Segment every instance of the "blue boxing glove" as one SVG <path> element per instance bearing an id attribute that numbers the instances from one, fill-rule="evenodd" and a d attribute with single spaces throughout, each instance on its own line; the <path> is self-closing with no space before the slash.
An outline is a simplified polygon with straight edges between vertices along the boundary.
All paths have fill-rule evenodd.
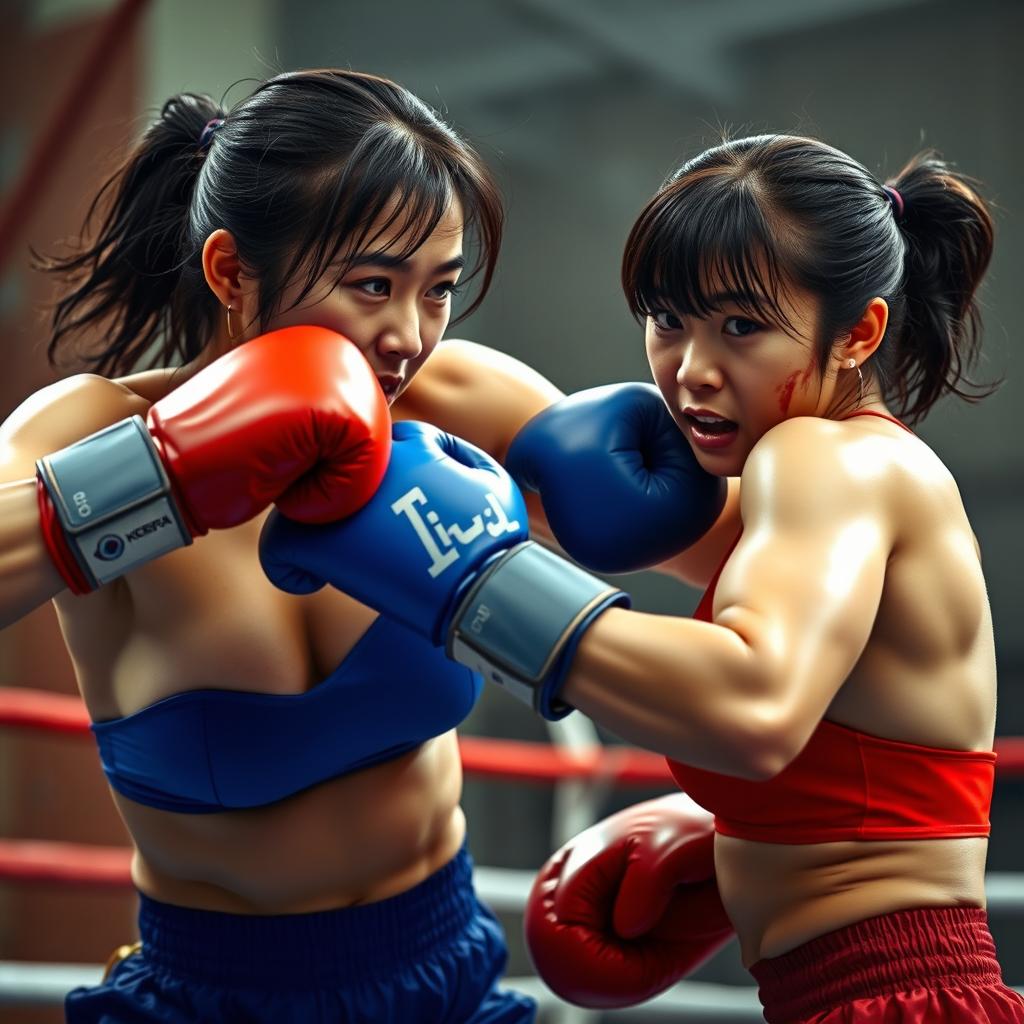
<path id="1" fill-rule="evenodd" d="M 298 523 L 272 511 L 260 538 L 260 557 L 265 572 L 276 586 L 293 593 L 309 593 L 328 583 L 446 647 L 447 655 L 504 687 L 549 719 L 562 717 L 572 709 L 558 699 L 558 691 L 580 638 L 599 613 L 614 605 L 629 605 L 628 596 L 527 539 L 527 513 L 521 493 L 502 467 L 478 448 L 428 425 L 405 421 L 393 425 L 391 458 L 387 473 L 371 500 L 354 515 L 330 524 Z"/>
<path id="2" fill-rule="evenodd" d="M 710 528 L 722 510 L 726 495 L 726 481 L 703 470 L 653 384 L 629 383 L 598 387 L 574 394 L 545 409 L 527 423 L 513 441 L 504 464 L 523 488 L 538 492 L 554 536 L 563 549 L 580 564 L 598 572 L 619 573 L 646 569 L 686 549 Z"/>

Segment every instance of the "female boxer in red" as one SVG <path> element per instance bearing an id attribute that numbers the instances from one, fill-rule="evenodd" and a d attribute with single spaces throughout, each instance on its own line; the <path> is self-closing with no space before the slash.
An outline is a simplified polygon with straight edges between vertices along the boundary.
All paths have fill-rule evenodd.
<path id="1" fill-rule="evenodd" d="M 622 443 L 634 422 L 653 419 L 649 393 L 631 385 L 571 397 L 540 412 L 512 442 L 506 464 L 518 481 L 539 490 L 555 537 L 580 561 L 605 570 L 639 565 L 663 541 L 651 522 L 715 522 L 704 537 L 662 568 L 708 588 L 695 618 L 642 614 L 625 609 L 626 596 L 526 539 L 522 503 L 499 468 L 429 429 L 397 430 L 386 478 L 362 509 L 336 524 L 310 526 L 271 512 L 260 539 L 264 568 L 280 587 L 300 594 L 328 582 L 405 622 L 553 719 L 577 708 L 629 740 L 669 755 L 678 782 L 715 820 L 680 795 L 626 811 L 582 834 L 545 866 L 527 911 L 527 934 L 538 969 L 556 991 L 581 1004 L 622 1005 L 649 997 L 719 945 L 733 925 L 771 1022 L 1024 1021 L 1024 1001 L 1003 984 L 985 918 L 984 872 L 992 782 L 996 676 L 991 620 L 976 541 L 949 471 L 910 428 L 942 395 L 975 396 L 965 377 L 979 341 L 975 293 L 990 259 L 991 216 L 970 183 L 931 153 L 916 158 L 886 187 L 847 155 L 811 139 L 766 135 L 721 145 L 685 165 L 645 207 L 627 243 L 623 277 L 630 306 L 644 320 L 653 375 L 677 430 L 651 432 L 644 446 Z M 727 498 L 702 484 L 680 502 L 680 446 L 729 488 Z M 425 522 L 429 514 L 452 547 L 443 557 Z"/>
<path id="2" fill-rule="evenodd" d="M 347 514 L 373 494 L 388 461 L 391 423 L 388 409 L 431 354 L 449 322 L 451 294 L 477 272 L 485 293 L 501 241 L 502 209 L 493 179 L 470 148 L 414 96 L 387 80 L 341 70 L 280 74 L 227 112 L 203 96 L 183 94 L 170 101 L 98 199 L 101 218 L 80 250 L 47 265 L 68 282 L 56 307 L 51 355 L 82 331 L 104 340 L 88 357 L 95 373 L 70 377 L 29 398 L 2 426 L 0 508 L 3 621 L 8 622 L 53 598 L 119 810 L 136 845 L 132 872 L 140 893 L 141 951 L 124 959 L 101 986 L 68 995 L 68 1020 L 527 1021 L 535 1015 L 531 1000 L 496 987 L 506 957 L 500 928 L 473 896 L 460 802 L 460 768 L 454 728 L 472 707 L 480 681 L 414 635 L 334 590 L 296 599 L 273 588 L 260 571 L 255 547 L 263 511 L 276 500 L 295 518 L 318 521 Z M 494 367 L 475 396 L 491 405 L 494 445 L 559 392 L 539 381 L 515 404 L 485 389 L 517 365 L 465 346 Z M 417 410 L 450 426 L 440 408 L 457 354 L 435 384 L 424 387 Z M 497 427 L 505 408 L 516 422 Z M 133 373 L 141 359 L 159 367 Z"/>
<path id="3" fill-rule="evenodd" d="M 707 589 L 693 621 L 608 610 L 584 636 L 560 696 L 622 736 L 667 754 L 680 788 L 715 815 L 714 867 L 721 896 L 771 1022 L 1024 1022 L 1024 1000 L 1003 985 L 985 915 L 984 877 L 993 773 L 996 676 L 991 619 L 976 541 L 950 472 L 911 428 L 943 395 L 977 396 L 965 379 L 980 338 L 975 293 L 992 254 L 993 221 L 972 184 L 933 154 L 920 154 L 886 186 L 835 148 L 804 138 L 764 136 L 725 143 L 686 163 L 645 206 L 626 245 L 623 279 L 631 309 L 645 319 L 648 360 L 667 406 L 704 469 L 729 479 L 729 500 L 714 529 L 666 568 Z M 573 841 L 541 873 L 529 913 L 530 942 L 542 973 L 568 997 L 600 1005 L 640 998 L 668 982 L 674 955 L 682 972 L 690 962 L 662 940 L 721 942 L 721 912 L 708 913 L 706 887 L 673 888 L 709 878 L 711 862 L 698 811 L 680 795 L 627 810 Z M 644 934 L 660 970 L 637 971 L 635 940 Z"/>

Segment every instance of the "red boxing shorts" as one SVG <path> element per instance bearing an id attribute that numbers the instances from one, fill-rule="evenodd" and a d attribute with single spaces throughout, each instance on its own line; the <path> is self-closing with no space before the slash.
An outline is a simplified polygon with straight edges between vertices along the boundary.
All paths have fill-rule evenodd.
<path id="1" fill-rule="evenodd" d="M 1024 998 L 1004 985 L 985 911 L 979 908 L 929 908 L 896 912 L 868 919 L 814 939 L 779 957 L 760 961 L 749 968 L 758 985 L 767 1024 L 959 1024 L 1024 1024 Z"/>

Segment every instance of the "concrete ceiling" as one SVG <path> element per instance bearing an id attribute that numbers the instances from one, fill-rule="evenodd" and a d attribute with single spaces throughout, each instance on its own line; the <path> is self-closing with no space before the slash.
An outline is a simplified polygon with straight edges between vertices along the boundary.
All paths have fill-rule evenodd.
<path id="1" fill-rule="evenodd" d="M 585 0 L 454 0 L 440 5 L 418 2 L 339 3 L 335 0 L 316 0 L 281 7 L 280 37 L 288 39 L 282 54 L 293 67 L 329 59 L 356 67 L 400 69 L 403 82 L 416 91 L 464 110 L 484 108 L 518 94 L 557 89 L 611 75 L 644 78 L 664 89 L 712 101 L 729 99 L 742 69 L 742 55 L 750 47 L 769 44 L 776 37 L 833 27 L 839 32 L 849 22 L 944 6 L 934 0 Z"/>

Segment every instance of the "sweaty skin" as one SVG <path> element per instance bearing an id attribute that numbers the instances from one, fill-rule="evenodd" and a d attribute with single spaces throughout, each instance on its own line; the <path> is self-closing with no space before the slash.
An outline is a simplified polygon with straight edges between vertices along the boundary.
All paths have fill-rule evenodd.
<path id="1" fill-rule="evenodd" d="M 290 596 L 268 583 L 255 556 L 263 516 L 234 529 L 216 531 L 82 598 L 66 593 L 41 544 L 35 501 L 34 459 L 104 425 L 145 410 L 183 379 L 181 371 L 157 370 L 111 381 L 95 376 L 71 378 L 42 393 L 3 426 L 3 527 L 4 615 L 14 620 L 17 600 L 37 604 L 52 594 L 86 705 L 95 720 L 128 714 L 171 694 L 205 687 L 285 694 L 303 692 L 331 673 L 373 621 L 375 613 L 331 588 L 303 597 Z M 326 782 L 268 807 L 209 814 L 178 814 L 145 806 L 111 792 L 136 846 L 132 869 L 134 884 L 157 900 L 205 909 L 254 914 L 310 912 L 378 900 L 410 888 L 449 861 L 462 843 L 466 825 L 460 808 L 461 766 L 454 730 L 394 760 Z M 562 393 L 516 360 L 471 343 L 444 342 L 392 408 L 396 418 L 421 418 L 460 433 L 499 458 L 522 423 Z"/>
<path id="2" fill-rule="evenodd" d="M 704 766 L 745 774 L 770 773 L 795 754 L 820 716 L 880 735 L 953 749 L 991 749 L 994 721 L 994 649 L 978 551 L 954 481 L 926 444 L 883 419 L 865 417 L 840 422 L 803 418 L 780 426 L 750 461 L 743 477 L 730 478 L 727 504 L 715 526 L 696 544 L 659 568 L 694 586 L 705 587 L 745 521 L 748 528 L 718 586 L 715 625 L 613 610 L 600 617 L 583 642 L 572 678 L 573 702 L 636 743 L 678 754 L 698 765 L 698 733 L 713 728 Z M 759 843 L 719 836 L 716 840 L 716 865 L 722 897 L 737 929 L 745 963 L 778 955 L 808 939 L 864 917 L 910 906 L 984 906 L 985 839 L 787 845 Z M 510 436 L 514 429 L 490 433 L 495 422 L 513 424 L 528 417 L 518 404 L 556 399 L 530 371 L 498 372 L 506 357 L 470 343 L 450 342 L 442 346 L 395 413 L 428 419 L 429 401 L 468 413 L 453 429 L 501 457 L 500 435 Z M 806 678 L 787 672 L 775 681 L 745 674 L 757 634 L 798 649 L 812 608 L 825 624 L 829 593 L 838 639 L 824 641 L 832 667 L 802 719 L 795 718 L 799 688 L 818 676 L 811 649 L 805 655 Z M 785 519 L 788 507 L 825 500 L 831 494 L 834 525 L 820 537 L 804 535 L 805 523 Z M 805 485 L 779 508 L 777 495 L 761 493 L 772 476 L 770 459 L 802 466 Z M 837 571 L 824 579 L 824 591 L 800 592 L 807 584 L 791 568 L 815 557 L 826 561 L 830 550 Z M 789 636 L 772 636 L 767 614 L 779 600 L 799 602 Z M 779 742 L 768 765 L 749 763 L 753 729 Z M 476 417 L 460 393 L 476 393 L 492 382 L 487 408 L 502 411 L 496 419 Z M 854 514 L 865 471 L 872 473 L 871 507 Z M 852 635 L 842 627 L 844 601 L 861 606 L 845 617 L 866 623 Z M 872 534 L 862 529 L 865 512 L 880 517 Z M 856 583 L 872 576 L 873 601 Z M 854 542 L 862 549 L 859 559 L 841 557 Z M 830 697 L 826 687 L 845 672 L 845 680 Z M 719 688 L 725 715 L 713 722 Z M 791 598 L 778 584 L 793 577 Z M 813 387 L 803 366 L 793 373 Z M 698 720 L 693 709 L 707 706 L 710 712 Z M 682 738 L 685 717 L 696 723 Z"/>
<path id="3" fill-rule="evenodd" d="M 451 315 L 451 295 L 464 264 L 461 209 L 456 201 L 422 245 L 399 263 L 390 254 L 402 250 L 404 224 L 383 211 L 377 251 L 368 252 L 338 280 L 325 278 L 293 308 L 287 291 L 279 314 L 260 328 L 259 282 L 247 276 L 230 233 L 219 229 L 208 238 L 202 254 L 205 278 L 223 308 L 232 307 L 199 359 L 182 368 L 145 371 L 114 381 L 88 373 L 68 378 L 31 396 L 0 427 L 0 622 L 6 625 L 52 597 L 84 700 L 94 721 L 127 715 L 173 694 L 208 687 L 259 693 L 296 694 L 314 687 L 337 667 L 372 623 L 376 613 L 331 587 L 303 597 L 286 594 L 269 583 L 258 562 L 257 545 L 265 514 L 234 529 L 215 530 L 81 598 L 67 592 L 44 547 L 36 507 L 35 460 L 126 417 L 140 414 L 218 356 L 260 333 L 300 323 L 328 328 L 348 336 L 363 352 L 391 403 L 395 418 L 416 417 L 457 433 L 500 458 L 523 423 L 562 393 L 517 361 L 468 342 L 439 343 Z M 266 807 L 206 814 L 183 814 L 153 808 L 112 793 L 135 844 L 132 874 L 138 888 L 158 901 L 239 914 L 305 913 L 379 900 L 411 888 L 454 857 L 464 838 L 459 754 L 454 729 L 393 760 L 336 778 Z M 543 518 L 536 503 L 536 526 L 544 533 Z M 381 664 L 381 685 L 386 685 L 389 665 Z"/>
<path id="4" fill-rule="evenodd" d="M 844 419 L 853 408 L 888 413 L 877 394 L 858 404 L 858 382 L 847 363 L 870 357 L 884 333 L 888 308 L 876 298 L 835 354 L 836 365 L 808 375 L 808 345 L 770 325 L 756 325 L 729 304 L 707 320 L 664 319 L 648 322 L 647 349 L 654 376 L 681 430 L 691 436 L 686 407 L 710 410 L 738 424 L 729 445 L 694 449 L 706 469 L 730 478 L 727 506 L 709 535 L 660 568 L 703 589 L 741 531 L 716 587 L 712 622 L 612 609 L 597 619 L 582 640 L 562 696 L 625 739 L 697 767 L 750 779 L 770 779 L 795 758 L 823 717 L 866 733 L 936 748 L 991 751 L 994 731 L 996 673 L 992 625 L 978 548 L 953 477 L 924 441 L 876 415 Z M 985 906 L 984 871 L 987 842 L 984 838 L 812 844 L 770 844 L 717 836 L 716 865 L 723 902 L 738 931 L 745 964 L 780 955 L 817 936 L 870 916 L 917 906 Z M 812 302 L 786 311 L 808 338 L 816 316 Z"/>
<path id="5" fill-rule="evenodd" d="M 943 748 L 990 750 L 994 725 L 994 647 L 977 547 L 953 479 L 926 445 L 888 422 L 869 417 L 840 422 L 800 418 L 766 435 L 740 475 L 729 472 L 729 496 L 720 519 L 704 538 L 660 570 L 703 588 L 743 526 L 745 532 L 718 585 L 713 624 L 614 610 L 602 615 L 583 641 L 565 695 L 625 738 L 708 768 L 765 778 L 794 756 L 821 715 L 871 733 Z M 159 900 L 237 912 L 300 912 L 381 898 L 421 880 L 452 855 L 462 839 L 459 761 L 453 733 L 396 760 L 316 787 L 270 808 L 210 815 L 176 815 L 116 799 L 139 846 L 134 869 L 137 884 Z M 331 590 L 296 598 L 270 587 L 254 559 L 259 521 L 206 537 L 85 598 L 57 597 L 58 611 L 93 716 L 120 715 L 180 689 L 210 685 L 297 693 L 327 675 L 369 625 L 373 613 Z M 985 839 L 783 845 L 717 837 L 716 862 L 723 899 L 739 933 L 745 963 L 772 956 L 851 921 L 909 906 L 984 905 Z M 393 408 L 394 417 L 424 419 L 464 437 L 500 459 L 518 428 L 561 393 L 518 361 L 466 341 L 441 344 Z M 4 615 L 13 620 L 18 600 L 32 608 L 62 587 L 38 539 L 31 456 L 5 424 L 0 494 Z M 30 447 L 49 452 L 105 424 L 145 409 L 171 386 L 170 371 L 155 371 L 114 384 L 94 377 L 58 386 L 47 415 L 53 431 Z M 821 532 L 808 531 L 796 512 L 831 498 Z M 539 537 L 548 533 L 535 502 L 530 526 Z M 793 566 L 834 565 L 833 574 L 794 572 Z M 865 471 L 872 473 L 870 510 L 863 505 Z M 168 620 L 168 601 L 190 614 Z M 798 474 L 778 475 L 778 465 L 801 467 Z"/>
<path id="6" fill-rule="evenodd" d="M 730 477 L 727 504 L 715 526 L 696 544 L 659 569 L 692 585 L 704 588 L 745 522 L 748 528 L 718 587 L 714 624 L 611 610 L 587 633 L 572 678 L 573 702 L 630 740 L 698 763 L 700 732 L 712 730 L 704 765 L 743 774 L 770 774 L 797 751 L 821 715 L 867 732 L 950 749 L 991 749 L 994 726 L 994 647 L 979 555 L 955 482 L 924 442 L 876 416 L 838 422 L 804 417 L 779 427 L 750 461 L 743 477 Z M 864 917 L 910 906 L 984 906 L 985 839 L 784 845 L 716 837 L 716 865 L 723 898 L 739 934 L 745 963 L 783 953 L 808 939 Z M 806 675 L 782 672 L 774 679 L 745 674 L 758 636 L 799 647 L 812 612 L 839 634 L 822 642 L 829 653 L 813 704 L 798 718 L 799 688 L 819 676 L 811 649 L 801 659 Z M 488 361 L 506 359 L 476 345 L 447 343 L 407 397 L 422 402 L 435 389 L 450 408 L 472 409 L 457 397 L 461 388 L 476 389 L 495 374 Z M 818 538 L 784 513 L 830 497 L 829 528 Z M 511 411 L 527 392 L 523 376 L 512 375 L 492 397 L 511 424 L 524 417 Z M 803 469 L 787 504 L 766 487 L 779 460 Z M 812 592 L 792 566 L 829 559 L 837 570 Z M 781 601 L 797 603 L 793 623 L 782 621 L 793 637 L 774 635 L 766 613 Z M 486 424 L 471 416 L 458 427 L 479 445 L 500 453 L 500 443 L 486 435 Z M 769 764 L 750 763 L 751 735 L 780 744 L 767 752 Z M 871 473 L 871 506 L 855 513 L 865 471 Z M 807 387 L 814 387 L 804 365 L 793 373 Z M 865 513 L 878 517 L 872 533 L 862 527 Z M 845 554 L 854 542 L 862 552 L 845 566 Z M 843 627 L 844 618 L 862 622 L 853 633 Z M 866 597 L 856 581 L 873 578 Z M 708 714 L 695 720 L 695 709 L 708 706 Z M 776 487 L 791 485 L 776 474 Z"/>
<path id="7" fill-rule="evenodd" d="M 932 747 L 990 751 L 993 741 L 995 668 L 991 620 L 975 542 L 953 480 L 923 442 L 878 418 L 860 418 L 841 423 L 806 419 L 790 421 L 765 437 L 742 473 L 743 535 L 716 588 L 713 624 L 612 610 L 600 618 L 582 642 L 564 693 L 573 704 L 607 724 L 614 719 L 618 735 L 703 768 L 754 779 L 772 777 L 796 756 L 821 717 L 865 732 Z M 892 910 L 929 906 L 985 906 L 984 869 L 987 845 L 985 838 L 813 844 L 770 844 L 717 836 L 716 866 L 722 899 L 738 931 L 745 964 L 781 954 L 820 934 Z M 872 475 L 870 509 L 851 478 Z M 817 504 L 816 529 L 801 508 Z M 829 572 L 804 573 L 805 564 L 831 567 Z M 779 476 L 779 461 L 802 469 Z"/>

